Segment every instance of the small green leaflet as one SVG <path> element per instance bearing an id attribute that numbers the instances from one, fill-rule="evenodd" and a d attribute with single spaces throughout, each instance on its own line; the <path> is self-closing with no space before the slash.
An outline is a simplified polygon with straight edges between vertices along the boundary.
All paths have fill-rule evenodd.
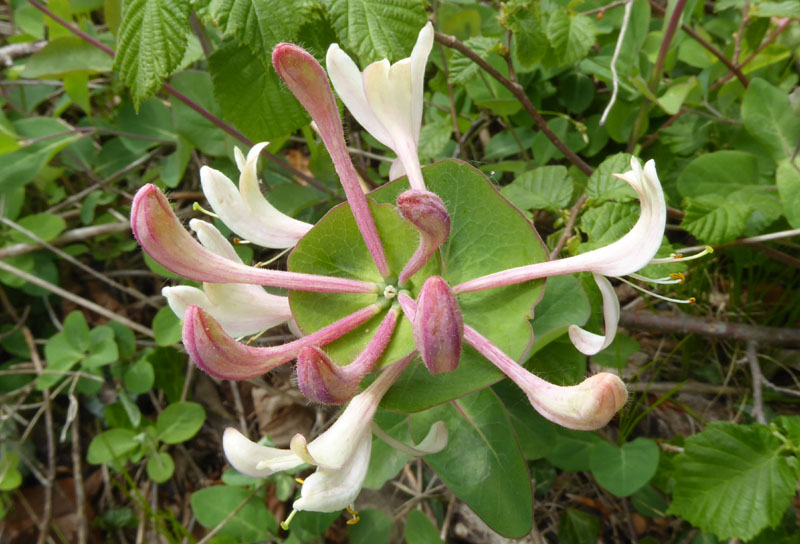
<path id="1" fill-rule="evenodd" d="M 187 34 L 190 30 L 189 18 L 190 12 L 190 3 L 186 0 L 129 0 L 125 5 L 122 22 L 118 35 L 118 48 L 113 67 L 119 71 L 123 81 L 130 89 L 136 107 L 145 99 L 159 90 L 163 82 L 180 64 L 187 46 Z"/>

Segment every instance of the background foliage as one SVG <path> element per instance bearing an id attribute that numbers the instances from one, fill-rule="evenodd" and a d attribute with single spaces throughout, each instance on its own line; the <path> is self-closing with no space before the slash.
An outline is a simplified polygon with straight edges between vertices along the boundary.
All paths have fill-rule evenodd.
<path id="1" fill-rule="evenodd" d="M 260 542 L 488 542 L 491 534 L 569 543 L 604 541 L 676 542 L 799 542 L 796 514 L 800 420 L 798 414 L 798 250 L 792 239 L 800 228 L 799 3 L 789 0 L 648 1 L 546 0 L 497 2 L 389 0 L 13 0 L 0 7 L 2 78 L 0 86 L 0 299 L 2 307 L 0 382 L 0 532 L 12 542 Z M 298 401 L 287 370 L 244 384 L 216 382 L 194 371 L 180 345 L 180 325 L 158 293 L 173 275 L 141 255 L 127 224 L 131 194 L 146 181 L 168 188 L 182 218 L 192 217 L 202 163 L 232 174 L 233 147 L 271 140 L 261 174 L 273 204 L 293 216 L 313 222 L 344 198 L 329 159 L 302 109 L 270 69 L 271 49 L 282 40 L 300 43 L 320 59 L 335 41 L 361 63 L 404 58 L 428 18 L 440 32 L 428 66 L 420 155 L 425 163 L 451 157 L 464 159 L 487 175 L 532 220 L 553 254 L 573 254 L 616 240 L 635 222 L 639 209 L 633 193 L 609 174 L 626 170 L 630 154 L 656 160 L 671 210 L 662 253 L 711 243 L 715 256 L 667 270 L 688 273 L 687 283 L 660 291 L 667 296 L 696 298 L 696 305 L 679 307 L 620 285 L 625 330 L 608 349 L 587 361 L 564 338 L 570 322 L 600 330 L 599 296 L 590 278 L 552 278 L 535 312 L 531 369 L 558 383 L 574 383 L 598 368 L 617 368 L 630 385 L 631 400 L 613 425 L 594 434 L 561 429 L 538 416 L 514 386 L 504 382 L 411 416 L 381 410 L 377 421 L 392 437 L 418 439 L 433 420 L 446 420 L 452 443 L 441 453 L 416 462 L 376 440 L 359 525 L 347 526 L 339 515 L 300 513 L 288 533 L 278 528 L 298 488 L 290 474 L 256 482 L 226 467 L 218 440 L 224 426 L 235 425 L 280 444 L 300 428 L 317 429 L 334 414 Z M 377 187 L 389 177 L 386 150 L 350 120 L 348 138 L 356 165 L 367 186 Z M 615 70 L 620 90 L 604 124 L 600 121 L 611 95 Z M 270 259 L 239 245 L 244 260 Z M 280 330 L 261 340 L 275 343 L 289 336 Z"/>

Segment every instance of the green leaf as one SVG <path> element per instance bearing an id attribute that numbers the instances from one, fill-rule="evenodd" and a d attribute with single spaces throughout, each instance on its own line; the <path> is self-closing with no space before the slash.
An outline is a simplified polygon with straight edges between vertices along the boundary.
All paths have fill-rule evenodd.
<path id="1" fill-rule="evenodd" d="M 115 321 L 112 321 L 107 324 L 114 332 L 115 341 L 116 341 L 120 358 L 129 359 L 136 353 L 136 339 L 132 330 L 126 326 Z"/>
<path id="2" fill-rule="evenodd" d="M 372 489 L 380 489 L 389 480 L 395 477 L 410 458 L 408 454 L 401 452 L 374 435 L 368 470 L 363 486 Z M 409 435 L 408 422 L 408 416 L 394 413 L 379 409 L 374 418 L 375 423 L 385 432 L 392 437 L 403 442 L 408 442 Z"/>
<path id="3" fill-rule="evenodd" d="M 52 373 L 46 373 L 39 377 L 37 381 L 37 389 L 41 390 L 50 387 L 64 378 L 63 374 L 54 373 L 57 371 L 60 372 L 68 371 L 79 361 L 84 357 L 84 351 L 76 349 L 65 333 L 61 332 L 54 335 L 47 342 L 44 349 L 45 357 L 48 363 L 46 369 Z"/>
<path id="4" fill-rule="evenodd" d="M 543 59 L 548 49 L 548 39 L 538 11 L 529 9 L 513 11 L 508 17 L 506 23 L 513 36 L 511 51 L 514 58 L 523 69 L 531 69 Z"/>
<path id="5" fill-rule="evenodd" d="M 37 213 L 24 217 L 17 222 L 20 226 L 30 231 L 39 238 L 45 241 L 50 241 L 59 235 L 66 227 L 66 222 L 60 217 L 56 215 L 45 213 Z M 27 243 L 34 243 L 38 242 L 20 231 L 12 230 L 10 233 L 10 239 L 16 242 Z"/>
<path id="6" fill-rule="evenodd" d="M 746 130 L 769 151 L 773 159 L 777 162 L 792 156 L 800 138 L 800 118 L 793 109 L 785 92 L 773 86 L 763 79 L 755 78 L 748 87 L 742 100 L 741 113 Z"/>
<path id="7" fill-rule="evenodd" d="M 294 41 L 298 36 L 298 31 L 303 24 L 307 15 L 309 6 L 307 3 L 288 0 L 212 0 L 208 7 L 208 15 L 225 37 L 234 35 L 239 42 L 250 47 L 254 54 L 258 55 L 266 66 L 271 65 L 271 55 L 273 47 L 281 42 Z"/>
<path id="8" fill-rule="evenodd" d="M 455 161 L 444 161 L 423 169 L 428 188 L 438 194 L 446 205 L 451 219 L 451 236 L 440 249 L 441 265 L 436 258 L 412 278 L 409 288 L 414 298 L 426 277 L 439 272 L 451 286 L 502 269 L 546 260 L 546 252 L 532 227 L 522 214 L 507 202 L 481 173 L 465 164 Z M 368 281 L 382 281 L 347 206 L 340 205 L 329 212 L 298 244 L 288 260 L 291 271 L 355 278 Z M 529 282 L 523 285 L 461 295 L 459 301 L 465 322 L 475 328 L 513 358 L 520 358 L 529 347 L 531 331 L 527 318 L 541 294 L 541 282 Z M 412 364 L 383 400 L 383 407 L 394 411 L 413 412 L 460 396 L 499 380 L 503 375 L 471 348 L 465 347 L 457 371 L 433 376 L 422 365 Z M 376 295 L 309 294 L 294 290 L 290 295 L 290 302 L 299 326 L 308 334 L 377 300 Z M 381 238 L 393 241 L 386 249 L 391 271 L 397 275 L 418 245 L 418 235 L 391 206 L 373 204 L 372 209 Z M 382 318 L 381 314 L 325 348 L 334 361 L 348 363 L 361 351 Z M 407 320 L 400 320 L 392 342 L 378 364 L 396 360 L 414 349 L 411 328 Z M 408 187 L 404 179 L 387 184 L 369 195 L 378 202 L 394 203 L 398 194 Z"/>
<path id="9" fill-rule="evenodd" d="M 348 527 L 349 544 L 387 544 L 392 530 L 392 519 L 380 510 L 371 508 L 359 511 L 360 519 L 358 523 Z"/>
<path id="10" fill-rule="evenodd" d="M 169 405 L 158 417 L 156 422 L 157 438 L 167 444 L 177 444 L 191 439 L 200 429 L 203 425 L 206 415 L 203 406 L 194 402 L 178 402 Z"/>
<path id="11" fill-rule="evenodd" d="M 167 346 L 179 342 L 181 338 L 181 323 L 178 318 L 167 305 L 158 311 L 154 317 L 152 327 L 156 342 L 160 346 Z"/>
<path id="12" fill-rule="evenodd" d="M 425 514 L 416 509 L 409 512 L 406 521 L 405 531 L 404 535 L 406 544 L 443 544 L 436 527 Z"/>
<path id="13" fill-rule="evenodd" d="M 125 372 L 123 379 L 126 391 L 136 394 L 141 394 L 145 393 L 151 389 L 154 383 L 154 372 L 152 364 L 145 359 L 141 359 L 135 363 Z"/>
<path id="14" fill-rule="evenodd" d="M 601 202 L 609 200 L 625 201 L 637 198 L 636 193 L 630 185 L 623 181 L 616 178 L 613 174 L 621 174 L 630 170 L 631 155 L 624 153 L 617 153 L 606 158 L 592 173 L 587 184 L 587 196 L 592 199 Z"/>
<path id="15" fill-rule="evenodd" d="M 631 497 L 631 504 L 637 511 L 644 516 L 654 518 L 665 518 L 669 503 L 654 486 L 651 484 L 643 487 L 634 493 Z"/>
<path id="16" fill-rule="evenodd" d="M 585 57 L 594 43 L 596 30 L 594 22 L 590 17 L 583 15 L 571 15 L 567 9 L 556 9 L 551 15 L 547 25 L 547 36 L 560 64 L 567 65 L 575 63 Z"/>
<path id="17" fill-rule="evenodd" d="M 747 224 L 747 220 L 752 211 L 748 205 L 740 203 L 720 202 L 719 197 L 712 195 L 704 197 L 699 197 L 695 199 L 686 199 L 687 206 L 681 226 L 697 238 L 709 244 L 718 244 L 734 240 L 743 234 Z"/>
<path id="18" fill-rule="evenodd" d="M 532 325 L 534 333 L 534 344 L 532 349 L 534 352 L 567 332 L 569 325 L 584 325 L 591 314 L 591 307 L 587 296 L 579 280 L 573 276 L 566 275 L 548 278 L 544 295 L 535 308 Z"/>
<path id="19" fill-rule="evenodd" d="M 535 411 L 526 395 L 510 380 L 506 379 L 492 386 L 492 388 L 502 401 L 507 411 L 516 432 L 522 453 L 526 460 L 533 461 L 543 458 L 553 449 L 557 439 L 555 424 L 543 418 L 539 413 Z"/>
<path id="20" fill-rule="evenodd" d="M 164 80 L 179 66 L 187 46 L 187 34 L 192 29 L 189 22 L 190 6 L 189 0 L 127 0 L 125 4 L 121 26 L 119 30 L 117 52 L 114 62 L 114 69 L 119 71 L 122 80 L 130 89 L 134 102 L 137 106 L 160 89 Z"/>
<path id="21" fill-rule="evenodd" d="M 709 195 L 715 195 L 723 198 L 733 191 L 753 184 L 759 180 L 758 162 L 756 156 L 750 153 L 740 151 L 724 150 L 701 155 L 688 164 L 681 173 L 677 181 L 677 189 L 683 197 L 699 197 Z"/>
<path id="22" fill-rule="evenodd" d="M 546 459 L 555 466 L 563 470 L 573 472 L 589 470 L 591 466 L 591 458 L 594 447 L 605 442 L 595 432 L 578 431 L 555 426 L 556 436 L 555 445 L 550 452 L 546 455 Z"/>
<path id="23" fill-rule="evenodd" d="M 458 52 L 453 58 L 449 65 L 449 78 L 452 83 L 459 84 L 463 84 L 477 76 L 481 69 L 474 61 Z M 499 43 L 497 38 L 479 36 L 465 40 L 464 44 L 483 59 L 487 60 L 490 54 Z"/>
<path id="24" fill-rule="evenodd" d="M 68 314 L 63 323 L 63 332 L 67 339 L 74 348 L 80 352 L 84 352 L 88 350 L 91 342 L 90 329 L 82 312 L 78 310 L 74 310 Z"/>
<path id="25" fill-rule="evenodd" d="M 93 438 L 89 446 L 87 454 L 87 462 L 90 464 L 101 464 L 116 460 L 123 460 L 126 455 L 138 447 L 140 443 L 135 432 L 127 429 L 113 429 L 103 432 Z"/>
<path id="26" fill-rule="evenodd" d="M 593 544 L 597 542 L 601 527 L 600 521 L 594 516 L 583 511 L 572 508 L 568 508 L 563 513 L 558 526 L 558 541 L 564 544 Z"/>
<path id="27" fill-rule="evenodd" d="M 640 350 L 641 346 L 636 340 L 622 333 L 617 333 L 611 344 L 605 349 L 592 357 L 594 363 L 601 366 L 619 369 L 623 369 L 626 365 L 629 357 Z"/>
<path id="28" fill-rule="evenodd" d="M 641 437 L 620 447 L 607 442 L 600 443 L 593 447 L 590 464 L 592 473 L 599 484 L 616 496 L 621 497 L 629 496 L 647 484 L 656 472 L 659 460 L 659 450 L 657 445 L 654 441 Z"/>
<path id="29" fill-rule="evenodd" d="M 268 67 L 247 48 L 235 43 L 231 43 L 214 52 L 209 59 L 209 65 L 214 87 L 214 96 L 222 108 L 226 119 L 232 120 L 244 134 L 254 141 L 266 141 L 288 135 L 308 123 L 308 117 L 298 102 L 282 83 L 276 72 Z"/>
<path id="30" fill-rule="evenodd" d="M 385 58 L 393 62 L 409 56 L 418 34 L 427 21 L 423 2 L 419 0 L 329 0 L 328 7 L 333 27 L 343 47 L 356 53 L 360 60 L 362 67 L 369 63 Z"/>
<path id="31" fill-rule="evenodd" d="M 696 77 L 691 77 L 687 80 L 672 84 L 657 101 L 660 107 L 669 115 L 675 115 L 680 109 L 689 93 L 700 83 Z"/>
<path id="32" fill-rule="evenodd" d="M 174 462 L 170 454 L 166 452 L 154 452 L 148 459 L 146 465 L 147 474 L 150 479 L 157 483 L 163 483 L 170 479 L 174 471 Z"/>
<path id="33" fill-rule="evenodd" d="M 579 72 L 572 72 L 560 79 L 561 91 L 558 96 L 559 102 L 572 112 L 577 113 L 581 113 L 587 109 L 594 98 L 595 92 L 594 85 L 591 78 L 586 75 Z"/>
<path id="34" fill-rule="evenodd" d="M 779 454 L 782 444 L 765 425 L 744 426 L 725 422 L 713 422 L 702 432 L 687 439 L 682 454 L 675 459 L 676 467 L 673 500 L 668 513 L 679 515 L 705 532 L 712 533 L 722 539 L 737 538 L 748 540 L 767 527 L 774 527 L 779 523 L 795 492 L 795 475 L 786 457 Z"/>
<path id="35" fill-rule="evenodd" d="M 520 209 L 548 209 L 556 213 L 567 206 L 571 200 L 573 189 L 573 184 L 565 166 L 544 166 L 525 172 L 517 177 L 512 183 L 502 188 L 501 193 Z"/>
<path id="36" fill-rule="evenodd" d="M 89 354 L 82 364 L 84 368 L 93 369 L 112 363 L 118 360 L 119 356 L 117 345 L 114 338 L 114 331 L 108 326 L 100 326 L 91 330 L 90 335 L 90 341 Z"/>
<path id="37" fill-rule="evenodd" d="M 783 207 L 784 213 L 788 221 L 793 228 L 800 228 L 800 162 L 797 161 L 791 162 L 787 159 L 779 163 L 776 175 L 776 179 L 778 190 Z"/>
<path id="38" fill-rule="evenodd" d="M 86 75 L 107 72 L 111 70 L 113 60 L 111 56 L 78 37 L 69 36 L 59 38 L 49 41 L 45 47 L 34 55 L 26 62 L 25 67 L 20 76 L 27 78 L 53 78 L 62 76 L 66 74 L 81 74 Z"/>
<path id="39" fill-rule="evenodd" d="M 6 451 L 0 461 L 0 491 L 10 491 L 19 487 L 22 482 L 22 476 L 18 469 L 19 455 L 13 451 Z"/>
<path id="40" fill-rule="evenodd" d="M 426 456 L 425 460 L 448 487 L 496 532 L 510 538 L 520 538 L 530 531 L 532 523 L 532 496 L 528 470 L 515 439 L 512 426 L 502 404 L 493 392 L 487 389 L 463 398 L 411 416 L 411 430 L 415 440 L 421 440 L 435 421 L 445 421 L 449 436 L 448 446 L 440 453 Z"/>
<path id="41" fill-rule="evenodd" d="M 224 485 L 218 485 L 199 490 L 192 494 L 191 499 L 192 509 L 199 523 L 205 527 L 211 529 L 216 528 L 229 514 L 247 500 L 243 508 L 225 524 L 221 528 L 218 535 L 234 537 L 240 542 L 254 542 L 268 539 L 270 535 L 277 533 L 277 523 L 273 515 L 266 507 L 263 497 L 254 496 L 248 499 L 252 492 L 248 489 Z"/>
<path id="42" fill-rule="evenodd" d="M 231 138 L 218 127 L 184 103 L 174 98 L 171 102 L 175 129 L 180 136 L 207 155 L 218 157 L 226 156 L 226 138 Z M 172 77 L 171 82 L 176 89 L 217 117 L 223 117 L 222 109 L 214 99 L 213 83 L 210 76 L 207 72 L 189 71 L 184 71 Z M 172 155 L 178 155 L 182 159 L 184 155 L 189 154 L 188 147 L 183 140 L 179 138 L 177 151 Z"/>
<path id="43" fill-rule="evenodd" d="M 631 202 L 606 202 L 599 206 L 588 209 L 579 219 L 579 229 L 588 235 L 588 242 L 580 245 L 581 251 L 586 251 L 604 246 L 618 240 L 629 232 L 638 219 L 640 208 L 638 204 Z"/>

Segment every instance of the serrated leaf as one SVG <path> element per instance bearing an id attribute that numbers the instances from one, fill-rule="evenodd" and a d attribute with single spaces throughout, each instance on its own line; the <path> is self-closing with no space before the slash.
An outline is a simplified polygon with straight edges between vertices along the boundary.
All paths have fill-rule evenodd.
<path id="1" fill-rule="evenodd" d="M 606 202 L 600 206 L 588 210 L 581 216 L 579 226 L 581 231 L 587 234 L 589 240 L 587 244 L 582 244 L 582 249 L 591 250 L 616 241 L 629 232 L 638 219 L 639 211 L 639 206 L 631 202 Z"/>
<path id="2" fill-rule="evenodd" d="M 537 209 L 546 209 L 557 212 L 567 206 L 572 196 L 573 184 L 566 167 L 559 165 L 554 166 L 544 166 L 526 172 L 520 175 L 510 184 L 502 188 L 501 193 L 519 208 L 524 210 Z"/>
<path id="3" fill-rule="evenodd" d="M 286 0 L 212 0 L 207 8 L 209 16 L 221 30 L 224 36 L 235 36 L 239 42 L 250 47 L 253 53 L 259 56 L 265 65 L 270 66 L 272 49 L 280 42 L 293 41 L 298 38 L 298 31 L 303 24 L 308 10 L 308 4 Z"/>
<path id="4" fill-rule="evenodd" d="M 160 89 L 163 82 L 181 63 L 187 46 L 187 34 L 191 29 L 189 22 L 190 4 L 187 0 L 130 0 L 125 3 L 122 21 L 118 36 L 118 48 L 114 63 L 114 69 L 119 71 L 122 80 L 130 89 L 134 101 L 137 105 Z"/>
<path id="5" fill-rule="evenodd" d="M 659 450 L 655 442 L 646 438 L 641 437 L 620 447 L 607 442 L 597 444 L 592 450 L 590 463 L 592 472 L 598 483 L 613 494 L 619 497 L 629 496 L 645 485 L 653 476 L 658 468 Z"/>
<path id="6" fill-rule="evenodd" d="M 777 162 L 792 156 L 800 138 L 800 118 L 792 108 L 787 93 L 775 87 L 763 79 L 756 78 L 751 81 L 742 101 L 741 114 L 746 130 L 769 151 L 773 159 Z"/>
<path id="7" fill-rule="evenodd" d="M 348 50 L 356 52 L 362 67 L 369 63 L 385 58 L 393 62 L 409 56 L 418 34 L 427 21 L 423 0 L 329 0 L 329 9 L 332 25 L 343 46 Z"/>
<path id="8" fill-rule="evenodd" d="M 233 121 L 244 134 L 254 141 L 267 141 L 288 135 L 308 123 L 309 119 L 302 107 L 281 82 L 276 72 L 268 67 L 246 47 L 234 43 L 230 43 L 213 53 L 208 61 L 214 87 L 214 94 L 223 111 L 225 118 Z"/>
<path id="9" fill-rule="evenodd" d="M 453 57 L 449 65 L 449 78 L 452 83 L 459 84 L 463 84 L 476 77 L 481 68 L 472 60 L 460 53 L 456 53 Z M 499 43 L 498 38 L 484 37 L 481 36 L 467 39 L 464 44 L 483 59 L 486 60 L 492 51 Z"/>
<path id="10" fill-rule="evenodd" d="M 632 187 L 625 182 L 613 176 L 613 174 L 621 174 L 630 170 L 631 155 L 624 153 L 618 153 L 606 158 L 592 173 L 587 184 L 587 196 L 592 199 L 601 202 L 608 200 L 614 200 L 623 201 L 635 199 L 636 194 Z"/>
<path id="11" fill-rule="evenodd" d="M 423 438 L 433 423 L 442 419 L 448 427 L 449 445 L 437 454 L 425 456 L 425 460 L 448 487 L 494 530 L 504 536 L 519 539 L 530 531 L 532 520 L 532 496 L 528 470 L 515 439 L 512 427 L 502 404 L 492 390 L 486 389 L 455 401 L 411 416 L 411 431 L 416 441 Z"/>
<path id="12" fill-rule="evenodd" d="M 570 15 L 567 9 L 556 9 L 551 15 L 547 25 L 547 36 L 560 64 L 573 64 L 586 56 L 595 40 L 596 28 L 594 22 L 590 17 L 583 15 Z"/>
<path id="13" fill-rule="evenodd" d="M 720 202 L 720 198 L 713 196 L 708 196 L 692 199 L 686 199 L 685 215 L 680 226 L 700 240 L 709 244 L 718 244 L 734 240 L 743 234 L 747 225 L 747 220 L 753 210 L 747 205 L 740 203 Z"/>
<path id="14" fill-rule="evenodd" d="M 784 213 L 791 226 L 795 228 L 800 228 L 800 161 L 791 162 L 787 159 L 779 163 L 776 175 L 778 190 L 783 207 Z"/>
<path id="15" fill-rule="evenodd" d="M 702 432 L 687 439 L 682 454 L 675 459 L 676 470 L 673 500 L 668 513 L 679 515 L 705 532 L 710 532 L 722 539 L 737 538 L 748 540 L 765 528 L 779 523 L 794 494 L 795 478 L 787 458 L 779 455 L 781 443 L 765 425 L 746 426 L 723 422 L 713 422 Z"/>
<path id="16" fill-rule="evenodd" d="M 548 38 L 537 9 L 517 10 L 508 16 L 507 25 L 512 32 L 513 40 L 511 50 L 515 59 L 523 69 L 530 69 L 542 60 L 548 49 Z"/>

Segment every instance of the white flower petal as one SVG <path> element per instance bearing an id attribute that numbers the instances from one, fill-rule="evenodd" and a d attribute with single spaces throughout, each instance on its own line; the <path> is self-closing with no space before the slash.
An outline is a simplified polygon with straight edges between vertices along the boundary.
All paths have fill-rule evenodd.
<path id="1" fill-rule="evenodd" d="M 233 261 L 244 264 L 232 245 L 213 224 L 199 219 L 191 219 L 189 223 L 190 228 L 195 232 L 201 244 L 211 251 L 221 256 Z"/>
<path id="2" fill-rule="evenodd" d="M 420 32 L 410 57 L 411 63 L 411 121 L 412 127 L 416 127 L 416 131 L 414 134 L 414 142 L 418 143 L 422 117 L 424 80 L 425 70 L 428 58 L 433 46 L 434 38 L 434 31 L 431 22 L 428 22 Z"/>
<path id="3" fill-rule="evenodd" d="M 594 279 L 602 295 L 603 303 L 603 311 L 605 326 L 605 335 L 600 335 L 587 331 L 576 325 L 571 325 L 568 332 L 570 339 L 577 349 L 586 355 L 594 355 L 607 347 L 612 343 L 617 331 L 620 314 L 619 301 L 613 287 L 606 277 L 598 274 L 593 274 Z"/>
<path id="4" fill-rule="evenodd" d="M 407 175 L 406 174 L 405 167 L 399 158 L 393 161 L 391 165 L 389 173 L 389 177 L 390 181 L 393 181 Z"/>
<path id="5" fill-rule="evenodd" d="M 259 445 L 247 438 L 236 429 L 229 427 L 223 433 L 223 448 L 225 455 L 229 462 L 235 469 L 244 474 L 256 478 L 264 478 L 276 472 L 290 469 L 303 464 L 302 460 L 288 450 L 268 447 Z"/>
<path id="6" fill-rule="evenodd" d="M 393 448 L 408 455 L 415 456 L 421 456 L 438 453 L 447 445 L 448 439 L 448 432 L 445 424 L 441 421 L 437 421 L 431 427 L 425 438 L 418 445 L 410 446 L 396 439 L 382 430 L 374 421 L 372 425 L 372 430 L 375 435 Z"/>
<path id="7" fill-rule="evenodd" d="M 374 113 L 368 102 L 364 89 L 362 76 L 361 72 L 351 58 L 339 48 L 338 44 L 333 44 L 329 47 L 326 57 L 326 65 L 329 77 L 339 97 L 360 125 L 379 141 L 389 147 L 393 149 L 394 143 L 392 136 L 388 133 Z"/>
<path id="8" fill-rule="evenodd" d="M 334 512 L 346 508 L 354 503 L 362 487 L 368 469 L 372 443 L 370 434 L 366 434 L 357 444 L 347 464 L 343 468 L 336 470 L 320 468 L 305 480 L 301 489 L 301 498 L 294 502 L 293 508 L 300 511 L 305 510 L 320 512 Z"/>

